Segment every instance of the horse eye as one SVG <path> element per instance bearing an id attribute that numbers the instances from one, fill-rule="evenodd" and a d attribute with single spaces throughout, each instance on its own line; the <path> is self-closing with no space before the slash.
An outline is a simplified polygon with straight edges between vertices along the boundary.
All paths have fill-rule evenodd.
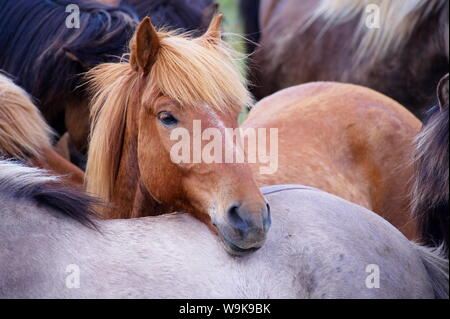
<path id="1" fill-rule="evenodd" d="M 158 119 L 163 125 L 168 126 L 174 126 L 178 124 L 178 119 L 174 117 L 171 113 L 167 112 L 160 112 L 158 115 Z"/>

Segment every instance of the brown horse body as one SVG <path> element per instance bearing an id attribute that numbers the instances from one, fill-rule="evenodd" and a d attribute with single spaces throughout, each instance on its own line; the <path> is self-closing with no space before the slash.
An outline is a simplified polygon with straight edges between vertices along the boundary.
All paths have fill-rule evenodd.
<path id="1" fill-rule="evenodd" d="M 428 1 L 401 1 L 379 0 L 370 2 L 380 6 L 380 28 L 369 29 L 366 25 L 366 1 L 294 0 L 261 0 L 260 22 L 261 34 L 260 46 L 253 58 L 254 95 L 259 99 L 285 88 L 304 83 L 316 81 L 333 81 L 357 84 L 372 88 L 393 98 L 419 116 L 434 102 L 434 90 L 441 77 L 447 72 L 449 59 L 448 42 L 448 0 Z"/>
<path id="2" fill-rule="evenodd" d="M 416 237 L 417 227 L 410 215 L 410 203 L 408 195 L 413 172 L 410 163 L 413 152 L 413 141 L 421 126 L 419 121 L 403 107 L 391 99 L 367 88 L 346 84 L 319 82 L 299 86 L 287 89 L 268 97 L 257 104 L 244 124 L 242 128 L 278 128 L 279 169 L 274 175 L 259 175 L 259 164 L 253 165 L 257 181 L 262 186 L 281 184 L 300 184 L 318 188 L 363 206 L 379 214 L 389 221 L 411 239 Z"/>

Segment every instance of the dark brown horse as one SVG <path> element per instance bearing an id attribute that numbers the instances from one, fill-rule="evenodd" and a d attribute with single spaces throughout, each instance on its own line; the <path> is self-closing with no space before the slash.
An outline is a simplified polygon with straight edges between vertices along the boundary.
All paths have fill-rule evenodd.
<path id="1" fill-rule="evenodd" d="M 17 83 L 38 100 L 38 105 L 48 123 L 60 135 L 67 131 L 76 148 L 82 151 L 86 150 L 89 125 L 88 97 L 82 82 L 82 74 L 98 64 L 119 61 L 125 52 L 138 21 L 137 15 L 131 6 L 123 4 L 116 6 L 91 0 L 5 0 L 0 5 L 0 68 L 14 76 Z M 155 8 L 155 14 L 160 16 L 159 22 L 167 27 L 172 26 L 186 30 L 200 25 L 200 20 L 197 25 L 192 21 L 187 24 L 179 16 L 191 16 L 192 20 L 201 17 L 199 12 L 193 13 L 194 7 L 184 7 L 178 6 L 176 11 L 179 15 L 163 15 L 162 11 L 171 9 L 171 4 L 163 4 L 159 1 L 151 1 L 152 5 L 158 2 L 162 8 Z M 76 4 L 79 10 L 79 27 L 69 28 L 66 23 L 71 12 L 66 12 L 67 6 Z M 110 3 L 111 0 L 101 0 Z"/>
<path id="2" fill-rule="evenodd" d="M 393 98 L 419 116 L 430 105 L 435 103 L 434 90 L 441 77 L 447 72 L 449 59 L 449 24 L 448 20 L 449 2 L 445 0 L 424 1 L 420 0 L 377 0 L 371 1 L 371 7 L 366 0 L 346 0 L 342 1 L 326 0 L 260 0 L 260 24 L 261 34 L 260 47 L 255 53 L 252 63 L 255 86 L 253 92 L 259 99 L 287 87 L 313 81 L 333 81 L 354 83 L 372 88 Z"/>
<path id="3" fill-rule="evenodd" d="M 417 146 L 415 162 L 416 164 L 416 177 L 412 194 L 413 202 L 413 212 L 418 221 L 424 243 L 430 246 L 444 244 L 448 256 L 449 240 L 449 108 L 449 77 L 448 74 L 441 81 L 438 87 L 438 94 L 439 104 L 434 107 L 429 111 L 428 118 L 421 133 L 417 138 Z"/>

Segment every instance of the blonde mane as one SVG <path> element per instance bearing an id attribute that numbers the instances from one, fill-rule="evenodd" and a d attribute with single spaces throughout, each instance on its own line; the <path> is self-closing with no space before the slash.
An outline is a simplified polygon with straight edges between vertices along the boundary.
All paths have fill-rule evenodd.
<path id="1" fill-rule="evenodd" d="M 364 58 L 371 57 L 372 61 L 379 61 L 391 53 L 399 50 L 408 42 L 417 26 L 426 18 L 442 9 L 448 0 L 367 0 L 321 0 L 319 4 L 305 25 L 304 30 L 320 19 L 326 21 L 322 34 L 341 24 L 345 23 L 353 19 L 360 19 L 354 34 L 353 41 L 353 45 L 357 48 L 355 54 L 356 62 L 361 62 Z M 371 29 L 367 27 L 366 22 L 367 18 L 366 7 L 371 4 L 377 5 L 380 10 L 380 28 Z M 446 28 L 448 30 L 448 19 Z"/>
<path id="2" fill-rule="evenodd" d="M 32 158 L 40 158 L 42 149 L 51 147 L 51 138 L 53 134 L 51 130 L 42 117 L 41 113 L 33 103 L 27 93 L 21 88 L 14 84 L 12 80 L 0 73 L 0 156 L 12 157 L 26 161 Z"/>
<path id="3" fill-rule="evenodd" d="M 134 71 L 128 61 L 101 65 L 88 72 L 88 78 L 93 94 L 91 110 L 91 137 L 86 176 L 86 184 L 88 192 L 110 202 L 113 192 L 113 188 L 118 172 L 125 131 L 127 109 L 135 105 L 129 105 L 132 96 L 143 92 L 141 99 L 142 103 L 151 104 L 151 97 L 158 93 L 169 97 L 178 102 L 181 108 L 208 108 L 216 112 L 229 113 L 237 116 L 243 107 L 251 105 L 253 101 L 247 89 L 247 84 L 245 79 L 239 71 L 235 53 L 223 42 L 216 44 L 211 43 L 204 38 L 191 39 L 189 35 L 176 35 L 170 32 L 159 32 L 160 48 L 156 61 L 152 68 L 150 73 L 146 78 Z"/>

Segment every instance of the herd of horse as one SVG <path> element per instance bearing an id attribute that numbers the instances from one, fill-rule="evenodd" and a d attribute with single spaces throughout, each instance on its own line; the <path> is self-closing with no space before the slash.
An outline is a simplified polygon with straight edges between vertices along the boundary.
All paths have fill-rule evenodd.
<path id="1" fill-rule="evenodd" d="M 0 273 L 0 297 L 57 298 L 67 297 L 150 298 L 448 298 L 448 201 L 449 197 L 448 118 L 448 1 L 377 1 L 382 19 L 389 19 L 389 25 L 373 30 L 364 27 L 366 0 L 346 1 L 241 0 L 249 40 L 249 81 L 239 69 L 243 57 L 222 40 L 222 18 L 214 1 L 86 0 L 6 0 L 0 9 L 0 70 L 0 162 Z M 175 163 L 171 157 L 173 130 L 182 128 L 194 136 L 194 121 L 225 134 L 225 129 L 278 129 L 278 170 L 272 174 L 261 174 L 262 163 Z M 71 29 L 65 25 L 67 4 L 79 5 L 80 28 Z M 80 287 L 68 289 L 66 266 L 78 266 L 83 277 Z M 378 290 L 367 287 L 367 267 L 373 264 L 381 269 Z M 245 107 L 252 110 L 240 126 L 238 116 Z M 235 147 L 223 140 L 221 148 L 233 154 Z M 257 153 L 260 145 L 248 143 L 247 152 Z"/>

